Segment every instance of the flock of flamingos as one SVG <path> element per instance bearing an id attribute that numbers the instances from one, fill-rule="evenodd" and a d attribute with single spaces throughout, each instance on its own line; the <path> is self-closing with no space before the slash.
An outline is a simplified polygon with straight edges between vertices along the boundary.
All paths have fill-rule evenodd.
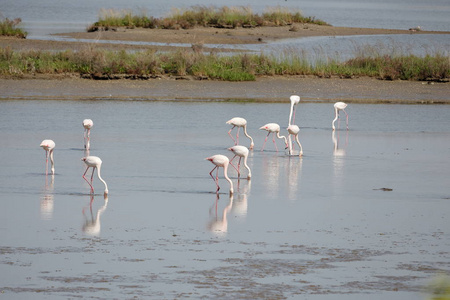
<path id="1" fill-rule="evenodd" d="M 224 171 L 224 178 L 230 183 L 230 189 L 229 193 L 233 195 L 233 184 L 231 180 L 228 176 L 228 165 L 234 166 L 240 177 L 240 165 L 242 157 L 244 166 L 248 171 L 247 179 L 251 179 L 251 170 L 247 163 L 249 151 L 253 149 L 254 145 L 252 137 L 246 131 L 247 122 L 244 118 L 236 117 L 225 122 L 233 127 L 227 132 L 236 145 L 227 149 L 235 154 L 231 160 L 227 156 L 219 154 L 208 157 L 206 160 L 210 161 L 215 165 L 209 174 L 215 182 L 216 186 L 216 194 L 220 189 L 218 181 L 218 170 L 221 166 Z M 285 144 L 285 149 L 289 149 L 289 155 L 293 154 L 293 145 L 294 141 L 297 143 L 300 149 L 299 156 L 303 156 L 303 150 L 300 142 L 298 136 L 300 130 L 298 126 L 294 124 L 295 120 L 295 110 L 300 101 L 300 97 L 293 94 L 290 98 L 291 105 L 287 130 L 289 134 L 287 139 L 285 136 L 280 136 L 280 125 L 273 123 L 269 123 L 259 128 L 268 132 L 261 151 L 263 151 L 269 135 L 273 133 L 273 142 L 277 151 L 278 149 L 274 138 L 283 139 Z M 86 156 L 81 159 L 87 167 L 82 177 L 90 185 L 90 193 L 94 195 L 93 180 L 95 169 L 97 169 L 97 175 L 99 179 L 105 186 L 104 196 L 108 196 L 108 186 L 101 176 L 101 170 L 102 160 L 96 156 Z M 51 163 L 51 174 L 55 173 L 53 154 L 55 143 L 53 140 L 47 139 L 42 141 L 40 145 L 46 152 L 46 175 L 48 175 L 48 164 L 49 158 Z M 86 119 L 82 122 L 84 129 L 84 149 L 90 150 L 90 131 L 93 126 L 93 121 L 90 119 Z M 335 123 L 339 117 L 339 112 L 342 111 L 346 114 L 346 123 L 348 131 L 348 115 L 345 111 L 347 104 L 343 102 L 334 103 L 335 117 L 332 123 L 332 130 L 336 130 Z M 239 130 L 243 126 L 244 135 L 249 138 L 251 143 L 249 148 L 239 145 Z M 89 181 L 85 176 L 89 169 L 92 168 L 92 173 Z M 238 156 L 239 160 L 237 166 L 232 165 L 232 160 Z M 237 126 L 236 139 L 231 135 L 231 131 Z M 216 171 L 216 177 L 212 176 L 215 169 Z M 295 137 L 293 142 L 291 136 Z"/>

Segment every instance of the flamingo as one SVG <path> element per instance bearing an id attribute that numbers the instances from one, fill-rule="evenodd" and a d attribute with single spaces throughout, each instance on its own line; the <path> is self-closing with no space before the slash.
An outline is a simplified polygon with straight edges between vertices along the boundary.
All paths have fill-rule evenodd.
<path id="1" fill-rule="evenodd" d="M 299 134 L 300 128 L 296 125 L 289 125 L 287 129 L 289 133 L 289 135 L 293 135 L 295 140 L 299 146 L 300 148 L 299 156 L 302 156 L 303 154 L 302 146 L 300 142 L 298 136 L 298 132 Z M 291 146 L 292 145 L 289 145 L 289 146 L 290 155 L 292 151 Z"/>
<path id="2" fill-rule="evenodd" d="M 289 121 L 288 125 L 295 123 L 295 117 L 296 105 L 299 104 L 300 100 L 300 96 L 296 95 L 291 95 L 293 96 L 290 96 L 291 105 L 289 117 Z M 293 119 L 292 117 L 293 114 Z"/>
<path id="3" fill-rule="evenodd" d="M 52 140 L 46 139 L 41 142 L 40 147 L 42 147 L 46 152 L 46 177 L 48 174 L 48 160 L 50 156 L 51 166 L 51 171 L 53 176 L 55 172 L 54 166 L 53 153 L 55 146 L 55 142 Z"/>
<path id="4" fill-rule="evenodd" d="M 244 134 L 249 138 L 251 142 L 250 147 L 249 149 L 252 150 L 254 146 L 254 143 L 252 137 L 248 135 L 246 128 L 247 123 L 246 119 L 239 117 L 235 117 L 226 122 L 226 124 L 234 125 L 233 126 L 229 131 L 228 133 L 231 138 L 232 138 L 236 146 L 239 142 L 239 131 L 240 127 L 243 127 L 244 131 Z M 236 127 L 238 127 L 236 137 L 236 139 L 233 138 L 231 134 L 231 131 Z"/>
<path id="5" fill-rule="evenodd" d="M 82 177 L 87 181 L 91 188 L 91 194 L 95 193 L 94 192 L 94 189 L 92 184 L 93 182 L 93 177 L 95 169 L 97 168 L 97 174 L 100 181 L 102 181 L 105 186 L 104 197 L 105 195 L 105 198 L 108 193 L 108 187 L 106 183 L 102 178 L 100 172 L 101 174 L 101 169 L 102 161 L 99 157 L 93 156 L 86 156 L 88 157 L 84 157 L 81 159 L 87 166 L 86 170 L 84 173 Z M 92 167 L 93 168 L 90 182 L 89 181 L 85 176 L 90 167 Z"/>
<path id="6" fill-rule="evenodd" d="M 242 158 L 244 158 L 244 165 L 247 170 L 248 170 L 248 174 L 247 179 L 250 180 L 251 178 L 251 171 L 248 165 L 247 164 L 247 160 L 249 152 L 248 148 L 244 146 L 239 145 L 236 145 L 227 149 L 231 151 L 235 154 L 234 156 L 230 161 L 230 165 L 231 163 L 231 161 L 237 156 L 239 156 L 239 160 L 237 168 L 238 174 L 239 177 L 240 175 L 239 169 L 240 163 Z"/>
<path id="7" fill-rule="evenodd" d="M 86 150 L 89 150 L 90 148 L 90 130 L 93 126 L 93 121 L 90 119 L 86 119 L 82 122 L 84 129 L 85 127 L 84 136 L 84 141 L 85 145 L 84 146 Z"/>
<path id="8" fill-rule="evenodd" d="M 288 148 L 288 144 L 287 140 L 285 136 L 280 136 L 280 127 L 278 124 L 274 123 L 268 123 L 260 128 L 260 130 L 264 130 L 268 131 L 268 133 L 266 137 L 262 148 L 261 151 L 263 151 L 267 140 L 269 135 L 272 133 L 273 133 L 273 142 L 275 146 L 277 153 L 278 151 L 278 149 L 275 142 L 275 136 L 280 139 L 284 139 L 286 147 L 287 148 Z"/>
<path id="9" fill-rule="evenodd" d="M 336 102 L 334 105 L 335 113 L 335 117 L 332 123 L 332 129 L 335 130 L 335 122 L 339 117 L 339 111 L 341 110 L 345 113 L 346 117 L 346 120 L 347 130 L 349 129 L 348 126 L 348 115 L 345 111 L 345 109 L 347 106 L 347 104 L 343 102 Z"/>
<path id="10" fill-rule="evenodd" d="M 214 164 L 215 166 L 209 174 L 212 177 L 216 184 L 217 188 L 216 192 L 217 194 L 220 189 L 218 182 L 218 169 L 219 167 L 223 167 L 224 171 L 224 175 L 225 179 L 229 182 L 230 186 L 230 195 L 233 194 L 233 184 L 231 180 L 228 176 L 228 166 L 230 162 L 229 161 L 228 157 L 218 154 L 219 155 L 214 155 L 210 157 L 206 158 L 206 160 L 208 160 Z M 215 179 L 212 174 L 215 169 L 217 169 Z"/>

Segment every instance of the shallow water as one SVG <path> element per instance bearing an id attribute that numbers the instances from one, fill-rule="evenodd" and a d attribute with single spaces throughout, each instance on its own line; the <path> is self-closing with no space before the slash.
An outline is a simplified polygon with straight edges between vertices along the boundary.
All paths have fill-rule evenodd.
<path id="1" fill-rule="evenodd" d="M 448 186 L 450 155 L 450 107 L 444 106 L 351 104 L 347 109 L 350 116 L 350 131 L 342 129 L 333 134 L 330 128 L 334 114 L 331 104 L 303 103 L 298 107 L 296 123 L 300 126 L 304 157 L 288 156 L 282 151 L 277 152 L 269 139 L 265 152 L 260 151 L 266 133 L 256 129 L 268 122 L 287 123 L 289 104 L 133 101 L 10 101 L 0 102 L 0 153 L 3 158 L 0 174 L 1 211 L 0 216 L 1 263 L 0 290 L 9 299 L 45 299 L 78 297 L 107 299 L 116 298 L 227 298 L 376 299 L 424 299 L 423 287 L 439 272 L 450 272 L 448 219 L 450 212 L 450 194 Z M 227 183 L 219 173 L 220 195 L 215 195 L 215 185 L 209 174 L 214 165 L 203 159 L 214 154 L 232 155 L 226 148 L 232 146 L 225 121 L 235 116 L 245 117 L 256 145 L 249 159 L 253 180 L 238 179 L 235 171 L 229 171 L 237 192 L 229 199 Z M 93 118 L 90 153 L 103 159 L 102 177 L 107 181 L 110 193 L 105 202 L 102 183 L 94 177 L 95 197 L 89 196 L 89 187 L 81 177 L 85 169 L 80 158 L 84 156 L 81 120 Z M 44 151 L 38 147 L 43 138 L 56 141 L 55 158 L 56 175 L 46 177 Z M 248 146 L 248 141 L 241 132 L 241 143 Z"/>

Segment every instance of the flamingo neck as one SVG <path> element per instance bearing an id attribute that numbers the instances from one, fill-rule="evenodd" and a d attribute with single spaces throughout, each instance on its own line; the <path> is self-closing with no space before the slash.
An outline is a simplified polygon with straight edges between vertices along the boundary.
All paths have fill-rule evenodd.
<path id="1" fill-rule="evenodd" d="M 288 124 L 290 127 L 292 118 L 294 107 L 294 102 L 291 101 L 291 105 L 290 109 L 289 120 Z"/>
<path id="2" fill-rule="evenodd" d="M 100 181 L 102 181 L 105 186 L 105 189 L 104 194 L 107 195 L 108 193 L 108 187 L 106 182 L 102 179 L 101 174 L 101 166 L 100 164 L 97 168 L 97 174 Z"/>
<path id="3" fill-rule="evenodd" d="M 254 144 L 253 138 L 249 135 L 248 134 L 246 129 L 246 125 L 243 126 L 244 131 L 244 135 L 250 139 L 251 143 L 251 149 L 253 148 Z"/>
<path id="4" fill-rule="evenodd" d="M 285 136 L 280 136 L 280 134 L 278 130 L 276 137 L 277 135 L 277 138 L 281 139 L 285 139 L 284 140 L 287 145 L 287 140 Z"/>
<path id="5" fill-rule="evenodd" d="M 300 156 L 303 154 L 302 146 L 299 140 L 298 135 L 297 136 L 296 134 L 295 139 L 300 149 L 300 154 L 299 152 Z"/>
<path id="6" fill-rule="evenodd" d="M 53 149 L 49 151 L 49 153 L 51 164 L 51 169 L 53 175 L 55 171 L 54 164 L 53 153 Z"/>
<path id="7" fill-rule="evenodd" d="M 335 108 L 335 117 L 332 123 L 332 129 L 335 130 L 335 125 L 334 125 L 336 121 L 338 118 L 338 110 L 339 109 Z"/>
<path id="8" fill-rule="evenodd" d="M 230 186 L 230 194 L 233 194 L 234 190 L 233 189 L 233 184 L 231 180 L 228 176 L 228 163 L 225 163 L 223 167 L 224 171 L 224 178 L 229 182 Z"/>
<path id="9" fill-rule="evenodd" d="M 251 170 L 247 164 L 247 156 L 244 156 L 244 165 L 247 170 L 248 170 L 248 174 L 247 179 L 251 179 Z"/>

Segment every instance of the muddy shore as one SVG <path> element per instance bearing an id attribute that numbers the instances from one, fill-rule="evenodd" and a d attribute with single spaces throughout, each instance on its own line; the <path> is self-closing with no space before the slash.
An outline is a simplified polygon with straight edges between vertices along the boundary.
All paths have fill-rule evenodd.
<path id="1" fill-rule="evenodd" d="M 253 82 L 228 82 L 205 80 L 194 80 L 188 77 L 164 77 L 146 80 L 97 80 L 81 79 L 78 75 L 65 74 L 61 75 L 44 75 L 28 76 L 18 79 L 0 77 L 1 99 L 120 99 L 143 100 L 216 100 L 225 101 L 229 100 L 244 101 L 284 101 L 292 94 L 298 94 L 302 96 L 303 101 L 336 101 L 378 103 L 450 103 L 450 83 L 411 82 L 407 81 L 384 81 L 371 78 L 355 78 L 351 79 L 306 77 L 302 76 L 276 77 L 261 77 Z M 189 49 L 194 44 L 239 44 L 264 43 L 272 40 L 313 36 L 373 35 L 380 34 L 448 34 L 448 32 L 438 32 L 380 29 L 350 28 L 302 24 L 293 26 L 240 29 L 197 28 L 185 30 L 119 29 L 112 31 L 68 33 L 60 35 L 80 39 L 85 39 L 89 42 L 48 41 L 28 39 L 0 38 L 0 47 L 9 47 L 15 50 L 47 50 L 56 51 L 69 49 L 76 50 L 89 46 L 107 49 L 128 49 L 139 50 L 150 49 L 166 51 L 179 48 L 171 46 L 160 46 L 95 43 L 99 40 L 133 41 L 187 44 Z"/>

